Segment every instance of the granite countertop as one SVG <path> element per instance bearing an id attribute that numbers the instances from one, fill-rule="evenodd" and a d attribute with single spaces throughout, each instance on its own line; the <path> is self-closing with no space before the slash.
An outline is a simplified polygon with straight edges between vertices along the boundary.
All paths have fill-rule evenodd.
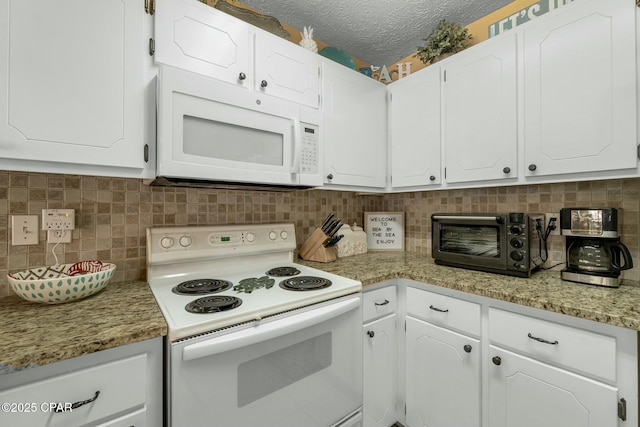
<path id="1" fill-rule="evenodd" d="M 0 349 L 0 374 L 40 365 L 44 365 L 94 352 L 167 335 L 167 326 L 147 283 L 141 281 L 111 283 L 100 292 L 82 300 L 69 303 L 51 305 L 28 302 L 16 296 L 0 298 L 0 311 L 2 318 L 0 325 L 0 335 L 2 342 Z"/>
<path id="2" fill-rule="evenodd" d="M 2 345 L 0 349 L 0 375 L 33 366 L 44 365 L 94 352 L 167 335 L 167 326 L 147 283 L 136 281 L 112 283 L 98 294 L 73 303 L 50 305 L 31 303 L 14 296 L 0 299 Z M 559 271 L 543 271 L 535 273 L 531 278 L 518 278 L 436 265 L 429 256 L 406 252 L 372 252 L 367 254 L 339 259 L 331 264 L 299 260 L 295 262 L 361 281 L 365 287 L 390 279 L 403 278 L 509 302 L 605 323 L 640 331 L 640 284 L 624 284 L 618 288 L 608 288 L 576 284 L 561 280 Z"/>
<path id="3" fill-rule="evenodd" d="M 533 274 L 531 278 L 520 278 L 436 265 L 430 256 L 407 252 L 371 252 L 366 254 L 343 258 L 331 263 L 322 263 L 300 260 L 296 260 L 301 264 L 361 281 L 364 287 L 390 279 L 404 278 L 482 296 L 582 318 L 640 331 L 640 286 L 634 283 L 624 284 L 617 288 L 610 288 L 579 284 L 561 280 L 559 271 L 540 271 Z"/>

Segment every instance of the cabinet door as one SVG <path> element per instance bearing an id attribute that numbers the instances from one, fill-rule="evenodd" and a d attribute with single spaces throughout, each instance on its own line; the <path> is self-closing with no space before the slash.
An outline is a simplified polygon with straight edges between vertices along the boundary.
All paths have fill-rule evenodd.
<path id="1" fill-rule="evenodd" d="M 324 115 L 324 137 L 323 141 L 325 149 L 324 160 L 325 183 L 338 185 L 383 188 L 386 184 L 387 147 L 386 86 L 375 80 L 331 61 L 323 61 L 324 87 L 323 93 Z"/>
<path id="2" fill-rule="evenodd" d="M 525 154 L 526 176 L 532 176 L 631 168 L 637 168 L 636 138 L 637 115 L 636 102 L 635 3 L 627 0 L 588 0 L 576 2 L 561 9 L 543 20 L 538 21 L 524 32 L 524 80 Z"/>
<path id="3" fill-rule="evenodd" d="M 443 328 L 410 317 L 406 317 L 406 419 L 408 427 L 479 427 L 481 422 L 480 413 L 481 390 L 480 351 L 479 341 Z"/>
<path id="4" fill-rule="evenodd" d="M 617 389 L 589 379 L 492 346 L 490 346 L 489 355 L 493 362 L 489 364 L 489 426 L 494 427 L 594 427 L 618 427 L 617 406 Z"/>
<path id="5" fill-rule="evenodd" d="M 205 4 L 191 0 L 168 0 L 157 3 L 155 18 L 155 61 L 194 72 L 244 87 L 251 88 L 253 79 L 249 25 Z"/>
<path id="6" fill-rule="evenodd" d="M 319 106 L 319 62 L 318 55 L 280 38 L 265 32 L 260 31 L 255 34 L 255 90 L 316 108 Z"/>
<path id="7" fill-rule="evenodd" d="M 391 184 L 394 189 L 405 187 L 441 184 L 441 124 L 440 67 L 432 66 L 397 81 L 388 86 L 390 98 L 389 106 L 391 173 Z"/>
<path id="8" fill-rule="evenodd" d="M 397 374 L 396 370 L 397 364 L 396 315 L 394 314 L 365 325 L 363 329 L 364 336 L 363 351 L 364 361 L 363 359 L 364 378 L 363 394 L 364 400 L 363 407 L 364 427 L 387 427 L 393 424 L 396 419 L 395 409 L 397 390 Z"/>
<path id="9" fill-rule="evenodd" d="M 484 42 L 456 55 L 445 67 L 444 94 L 444 141 L 446 160 L 446 181 L 452 183 L 517 177 L 517 139 L 516 36 L 511 34 Z"/>
<path id="10" fill-rule="evenodd" d="M 143 17 L 144 9 L 138 0 L 107 2 L 95 0 L 67 0 L 63 7 L 57 2 L 38 0 L 28 1 L 8 0 L 0 8 L 0 120 L 0 157 L 11 159 L 134 168 L 143 168 L 145 164 L 143 135 L 145 98 L 143 77 L 144 67 Z"/>

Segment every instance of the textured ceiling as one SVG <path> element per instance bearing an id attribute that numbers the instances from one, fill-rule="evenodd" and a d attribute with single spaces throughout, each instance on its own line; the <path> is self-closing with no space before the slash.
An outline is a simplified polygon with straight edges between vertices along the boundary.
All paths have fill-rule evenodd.
<path id="1" fill-rule="evenodd" d="M 513 0 L 376 0 L 241 0 L 241 2 L 277 19 L 281 22 L 299 29 L 310 25 L 314 30 L 314 38 L 345 51 L 355 57 L 375 66 L 390 65 L 414 53 L 441 19 L 445 19 L 465 26 L 509 3 Z"/>

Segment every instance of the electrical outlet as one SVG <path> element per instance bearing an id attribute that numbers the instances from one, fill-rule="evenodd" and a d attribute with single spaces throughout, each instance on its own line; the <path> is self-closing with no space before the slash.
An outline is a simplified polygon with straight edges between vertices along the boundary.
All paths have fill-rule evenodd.
<path id="1" fill-rule="evenodd" d="M 12 231 L 12 246 L 21 245 L 34 245 L 39 243 L 38 222 L 38 215 L 11 215 Z"/>
<path id="2" fill-rule="evenodd" d="M 75 209 L 42 209 L 42 229 L 47 231 L 47 241 L 50 243 L 70 243 L 72 239 L 72 232 L 75 228 Z"/>
<path id="3" fill-rule="evenodd" d="M 545 227 L 549 226 L 551 220 L 555 218 L 555 229 L 551 230 L 550 235 L 560 235 L 560 220 L 559 213 L 545 213 Z"/>

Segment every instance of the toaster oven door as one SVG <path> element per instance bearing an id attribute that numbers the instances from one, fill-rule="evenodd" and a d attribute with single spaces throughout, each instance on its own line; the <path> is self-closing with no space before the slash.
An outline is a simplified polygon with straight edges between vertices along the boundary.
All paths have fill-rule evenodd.
<path id="1" fill-rule="evenodd" d="M 432 257 L 440 264 L 490 271 L 502 271 L 506 269 L 508 254 L 506 240 L 506 219 L 504 215 L 441 215 L 433 214 L 432 219 Z"/>

